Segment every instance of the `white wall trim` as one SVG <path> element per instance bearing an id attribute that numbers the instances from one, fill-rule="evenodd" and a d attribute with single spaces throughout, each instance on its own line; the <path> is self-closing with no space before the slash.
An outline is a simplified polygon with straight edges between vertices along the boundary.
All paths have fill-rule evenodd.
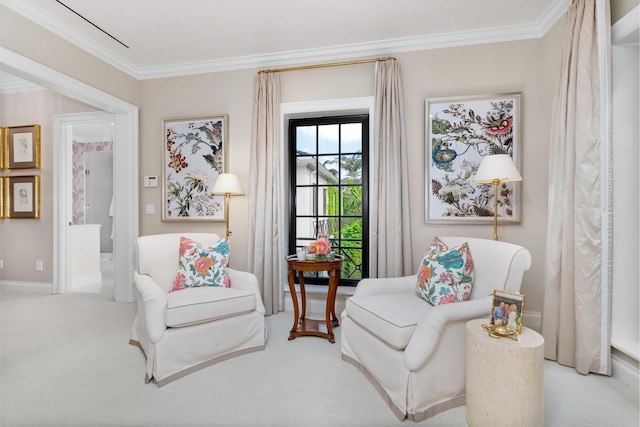
<path id="1" fill-rule="evenodd" d="M 0 289 L 4 292 L 18 292 L 27 293 L 48 294 L 52 294 L 52 283 L 40 282 L 9 281 L 0 281 Z"/>
<path id="2" fill-rule="evenodd" d="M 126 302 L 135 300 L 133 273 L 135 269 L 135 249 L 133 243 L 139 232 L 138 169 L 138 107 L 41 64 L 0 46 L 0 63 L 4 71 L 105 111 L 115 115 L 114 154 L 114 167 L 118 167 L 118 173 L 114 175 L 114 258 L 114 297 L 116 301 Z M 55 261 L 56 253 L 60 248 L 58 240 L 61 235 L 59 214 L 54 204 L 54 276 L 52 292 L 57 293 L 60 287 L 61 274 Z M 54 181 L 54 189 L 58 187 Z M 54 149 L 54 156 L 58 155 Z"/>
<path id="3" fill-rule="evenodd" d="M 639 392 L 640 384 L 640 375 L 638 365 L 633 365 L 621 355 L 612 352 L 611 360 L 612 364 L 612 376 L 625 385 L 633 390 L 637 393 Z"/>
<path id="4" fill-rule="evenodd" d="M 638 44 L 638 31 L 640 19 L 640 6 L 637 6 L 616 22 L 611 29 L 611 40 L 612 44 L 616 45 L 629 43 L 632 44 Z"/>
<path id="5" fill-rule="evenodd" d="M 519 26 L 506 26 L 490 28 L 479 31 L 468 31 L 445 33 L 427 36 L 381 40 L 364 43 L 331 46 L 321 48 L 279 52 L 270 54 L 235 57 L 165 66 L 138 67 L 64 24 L 57 19 L 45 13 L 37 7 L 21 0 L 2 0 L 2 4 L 28 19 L 120 70 L 137 79 L 141 80 L 264 67 L 284 66 L 295 64 L 337 60 L 423 50 L 540 38 L 565 14 L 570 0 L 554 0 L 537 23 Z"/>

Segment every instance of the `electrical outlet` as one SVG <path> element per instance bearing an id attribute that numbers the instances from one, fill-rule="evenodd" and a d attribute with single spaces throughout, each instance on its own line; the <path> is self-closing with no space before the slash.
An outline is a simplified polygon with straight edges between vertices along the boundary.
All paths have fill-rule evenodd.
<path id="1" fill-rule="evenodd" d="M 43 261 L 41 260 L 37 260 L 36 263 L 36 271 L 43 271 Z"/>

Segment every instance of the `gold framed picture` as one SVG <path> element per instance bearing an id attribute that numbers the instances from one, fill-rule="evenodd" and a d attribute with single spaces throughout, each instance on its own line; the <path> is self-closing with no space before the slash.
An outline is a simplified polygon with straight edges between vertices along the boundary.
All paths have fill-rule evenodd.
<path id="1" fill-rule="evenodd" d="M 493 294 L 490 324 L 498 326 L 505 326 L 509 331 L 518 335 L 521 333 L 523 312 L 524 310 L 524 295 L 517 293 L 508 292 L 496 289 Z"/>
<path id="2" fill-rule="evenodd" d="M 8 169 L 40 169 L 40 125 L 34 124 L 35 125 L 17 126 L 9 127 L 5 128 L 3 137 L 4 155 L 4 166 Z"/>
<path id="3" fill-rule="evenodd" d="M 3 188 L 4 211 L 6 218 L 15 218 L 38 219 L 40 216 L 40 175 L 33 175 L 31 176 L 14 176 L 4 177 Z"/>
<path id="4" fill-rule="evenodd" d="M 6 156 L 5 149 L 6 151 L 5 136 L 6 131 L 7 133 L 7 128 L 3 127 L 0 127 L 0 170 L 5 168 L 5 160 Z M 0 197 L 2 196 L 2 192 L 0 190 Z"/>
<path id="5" fill-rule="evenodd" d="M 5 182 L 6 178 L 4 177 L 0 177 L 0 218 L 4 218 L 5 216 L 5 208 L 4 204 L 5 198 L 4 190 L 5 186 Z"/>

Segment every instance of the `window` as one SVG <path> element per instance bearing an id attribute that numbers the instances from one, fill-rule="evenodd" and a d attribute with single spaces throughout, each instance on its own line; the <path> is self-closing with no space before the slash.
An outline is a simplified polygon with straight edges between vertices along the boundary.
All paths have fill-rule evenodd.
<path id="1" fill-rule="evenodd" d="M 368 276 L 368 169 L 369 115 L 344 116 L 291 119 L 289 123 L 290 214 L 289 253 L 295 253 L 296 248 L 309 245 L 320 234 L 328 235 L 333 251 L 344 258 L 341 273 L 341 285 L 356 285 L 361 278 Z M 329 283 L 325 273 L 307 272 L 304 282 L 322 284 Z"/>

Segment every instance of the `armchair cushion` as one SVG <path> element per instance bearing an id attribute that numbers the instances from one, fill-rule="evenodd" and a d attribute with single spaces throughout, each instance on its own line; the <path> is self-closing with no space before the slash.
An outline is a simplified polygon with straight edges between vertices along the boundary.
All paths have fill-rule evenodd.
<path id="1" fill-rule="evenodd" d="M 251 290 L 219 287 L 218 285 L 185 289 L 181 292 L 170 293 L 167 297 L 167 305 L 165 313 L 165 322 L 168 327 L 179 327 L 206 322 L 250 312 L 256 310 L 256 294 Z"/>
<path id="2" fill-rule="evenodd" d="M 180 239 L 179 250 L 180 255 L 178 264 L 179 268 L 175 278 L 170 292 L 172 292 L 192 287 L 213 286 L 230 287 L 230 282 L 227 269 L 229 253 L 229 246 L 227 240 L 221 240 L 210 247 L 206 247 L 195 241 L 187 237 L 182 236 Z"/>
<path id="3" fill-rule="evenodd" d="M 345 310 L 354 321 L 361 325 L 366 325 L 367 329 L 388 345 L 399 350 L 404 350 L 412 336 L 417 323 L 424 314 L 433 307 L 411 293 L 361 295 L 357 298 L 347 298 Z"/>
<path id="4" fill-rule="evenodd" d="M 435 305 L 466 301 L 470 298 L 474 276 L 474 264 L 468 242 L 463 243 L 450 249 L 447 245 L 436 236 L 424 256 L 417 274 L 416 292 L 422 298 Z"/>

